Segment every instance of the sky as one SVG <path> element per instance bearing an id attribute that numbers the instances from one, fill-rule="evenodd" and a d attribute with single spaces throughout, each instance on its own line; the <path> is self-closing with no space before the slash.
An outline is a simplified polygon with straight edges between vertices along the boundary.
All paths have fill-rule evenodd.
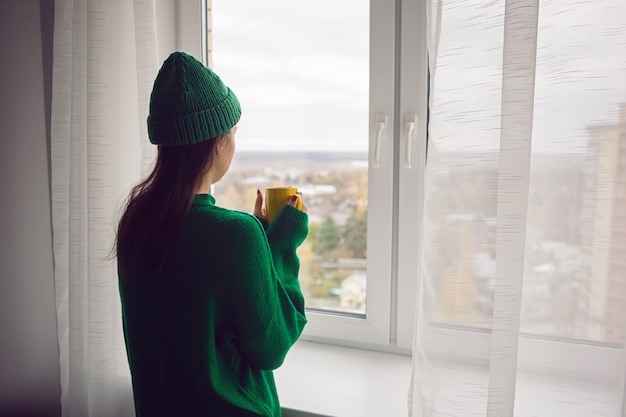
<path id="1" fill-rule="evenodd" d="M 242 118 L 238 128 L 238 149 L 271 150 L 287 149 L 368 151 L 369 39 L 369 2 L 364 0 L 320 0 L 313 3 L 298 1 L 213 0 L 213 65 L 215 70 L 236 93 L 242 104 Z"/>
<path id="2" fill-rule="evenodd" d="M 626 103 L 626 32 L 626 2 L 619 0 L 586 1 L 582 0 L 541 0 L 539 13 L 534 101 L 533 152 L 585 152 L 588 135 L 586 128 L 591 125 L 617 122 L 620 103 Z M 435 87 L 431 112 L 431 136 L 441 148 L 466 147 L 478 152 L 499 149 L 501 104 L 504 1 L 444 0 L 441 35 L 439 42 Z"/>
<path id="3" fill-rule="evenodd" d="M 368 147 L 369 53 L 369 2 L 364 0 L 319 0 L 314 3 L 289 0 L 213 0 L 213 68 L 235 92 L 242 103 L 243 113 L 238 132 L 238 150 L 291 150 L 366 151 Z M 620 103 L 626 102 L 626 9 L 625 0 L 541 0 L 540 7 L 535 96 L 533 146 L 535 150 L 549 152 L 584 151 L 588 125 L 616 122 Z M 443 149 L 465 148 L 480 151 L 495 150 L 499 145 L 499 126 L 504 0 L 443 0 L 442 23 L 431 112 L 431 140 Z"/>

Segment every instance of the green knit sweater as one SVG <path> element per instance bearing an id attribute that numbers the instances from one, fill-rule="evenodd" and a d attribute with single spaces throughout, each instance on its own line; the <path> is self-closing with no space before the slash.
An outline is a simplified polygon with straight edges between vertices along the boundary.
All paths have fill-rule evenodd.
<path id="1" fill-rule="evenodd" d="M 211 416 L 280 416 L 281 412 L 272 371 L 281 365 L 288 351 L 298 338 L 306 322 L 303 298 L 298 281 L 299 260 L 295 252 L 307 235 L 307 214 L 287 205 L 266 232 L 258 219 L 251 215 L 218 207 L 210 194 L 196 195 L 191 209 L 183 223 L 179 238 L 160 278 L 146 278 L 120 277 L 119 281 L 125 339 L 132 379 L 136 413 L 136 417 Z"/>

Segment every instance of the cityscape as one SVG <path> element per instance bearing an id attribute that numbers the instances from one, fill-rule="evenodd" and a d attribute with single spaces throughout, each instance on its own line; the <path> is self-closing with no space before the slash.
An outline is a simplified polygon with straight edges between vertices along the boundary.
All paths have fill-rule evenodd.
<path id="1" fill-rule="evenodd" d="M 228 173 L 216 186 L 215 196 L 218 204 L 225 207 L 251 213 L 258 189 L 263 190 L 270 186 L 283 185 L 296 186 L 302 193 L 309 210 L 309 235 L 298 251 L 301 263 L 300 277 L 302 289 L 307 301 L 307 308 L 335 310 L 359 314 L 365 314 L 366 289 L 367 191 L 367 154 L 356 152 L 327 153 L 323 152 L 237 152 Z"/>
<path id="2" fill-rule="evenodd" d="M 537 336 L 578 339 L 596 342 L 622 344 L 625 334 L 621 326 L 626 302 L 626 210 L 626 112 L 626 106 L 622 104 L 619 121 L 588 127 L 589 138 L 586 151 L 579 153 L 534 155 L 531 169 L 521 332 Z M 275 185 L 297 186 L 303 193 L 310 212 L 310 234 L 299 250 L 301 262 L 301 283 L 309 308 L 364 314 L 366 310 L 367 206 L 367 154 L 355 152 L 237 152 L 229 173 L 216 187 L 217 204 L 251 213 L 257 189 Z M 435 291 L 438 302 L 429 307 L 429 319 L 440 324 L 489 329 L 491 323 L 496 266 L 495 239 L 497 223 L 495 180 L 498 168 L 497 154 L 482 156 L 486 163 L 464 163 L 469 155 L 448 152 L 437 156 L 455 169 L 437 171 L 431 182 L 445 210 L 430 227 L 445 244 L 438 255 L 450 261 L 437 263 L 439 270 L 429 271 L 437 278 Z"/>

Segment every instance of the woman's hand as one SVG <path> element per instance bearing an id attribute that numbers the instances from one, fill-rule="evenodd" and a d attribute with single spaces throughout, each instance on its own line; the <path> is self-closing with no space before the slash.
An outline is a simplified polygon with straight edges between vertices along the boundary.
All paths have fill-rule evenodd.
<path id="1" fill-rule="evenodd" d="M 306 213 L 308 212 L 308 208 L 305 203 L 303 199 L 302 194 L 301 192 L 297 192 L 299 193 L 293 195 L 290 200 L 288 204 L 294 207 L 298 207 L 297 206 L 298 199 L 300 199 L 302 203 L 302 207 L 301 211 L 302 211 Z"/>
<path id="2" fill-rule="evenodd" d="M 258 189 L 257 188 L 257 193 L 254 210 L 253 211 L 253 215 L 264 220 L 267 220 L 265 207 L 263 205 L 263 200 L 264 198 L 262 192 Z"/>

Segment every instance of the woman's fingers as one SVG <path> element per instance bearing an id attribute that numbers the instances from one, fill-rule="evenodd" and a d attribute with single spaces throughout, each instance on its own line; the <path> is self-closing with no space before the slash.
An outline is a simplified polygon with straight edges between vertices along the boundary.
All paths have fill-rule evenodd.
<path id="1" fill-rule="evenodd" d="M 298 208 L 299 205 L 301 205 L 301 211 L 306 212 L 308 212 L 308 208 L 304 202 L 301 191 L 292 196 L 288 204 L 294 207 Z"/>
<path id="2" fill-rule="evenodd" d="M 257 194 L 254 208 L 253 215 L 264 219 L 266 217 L 265 212 L 263 208 L 263 195 L 260 190 L 257 189 Z"/>

